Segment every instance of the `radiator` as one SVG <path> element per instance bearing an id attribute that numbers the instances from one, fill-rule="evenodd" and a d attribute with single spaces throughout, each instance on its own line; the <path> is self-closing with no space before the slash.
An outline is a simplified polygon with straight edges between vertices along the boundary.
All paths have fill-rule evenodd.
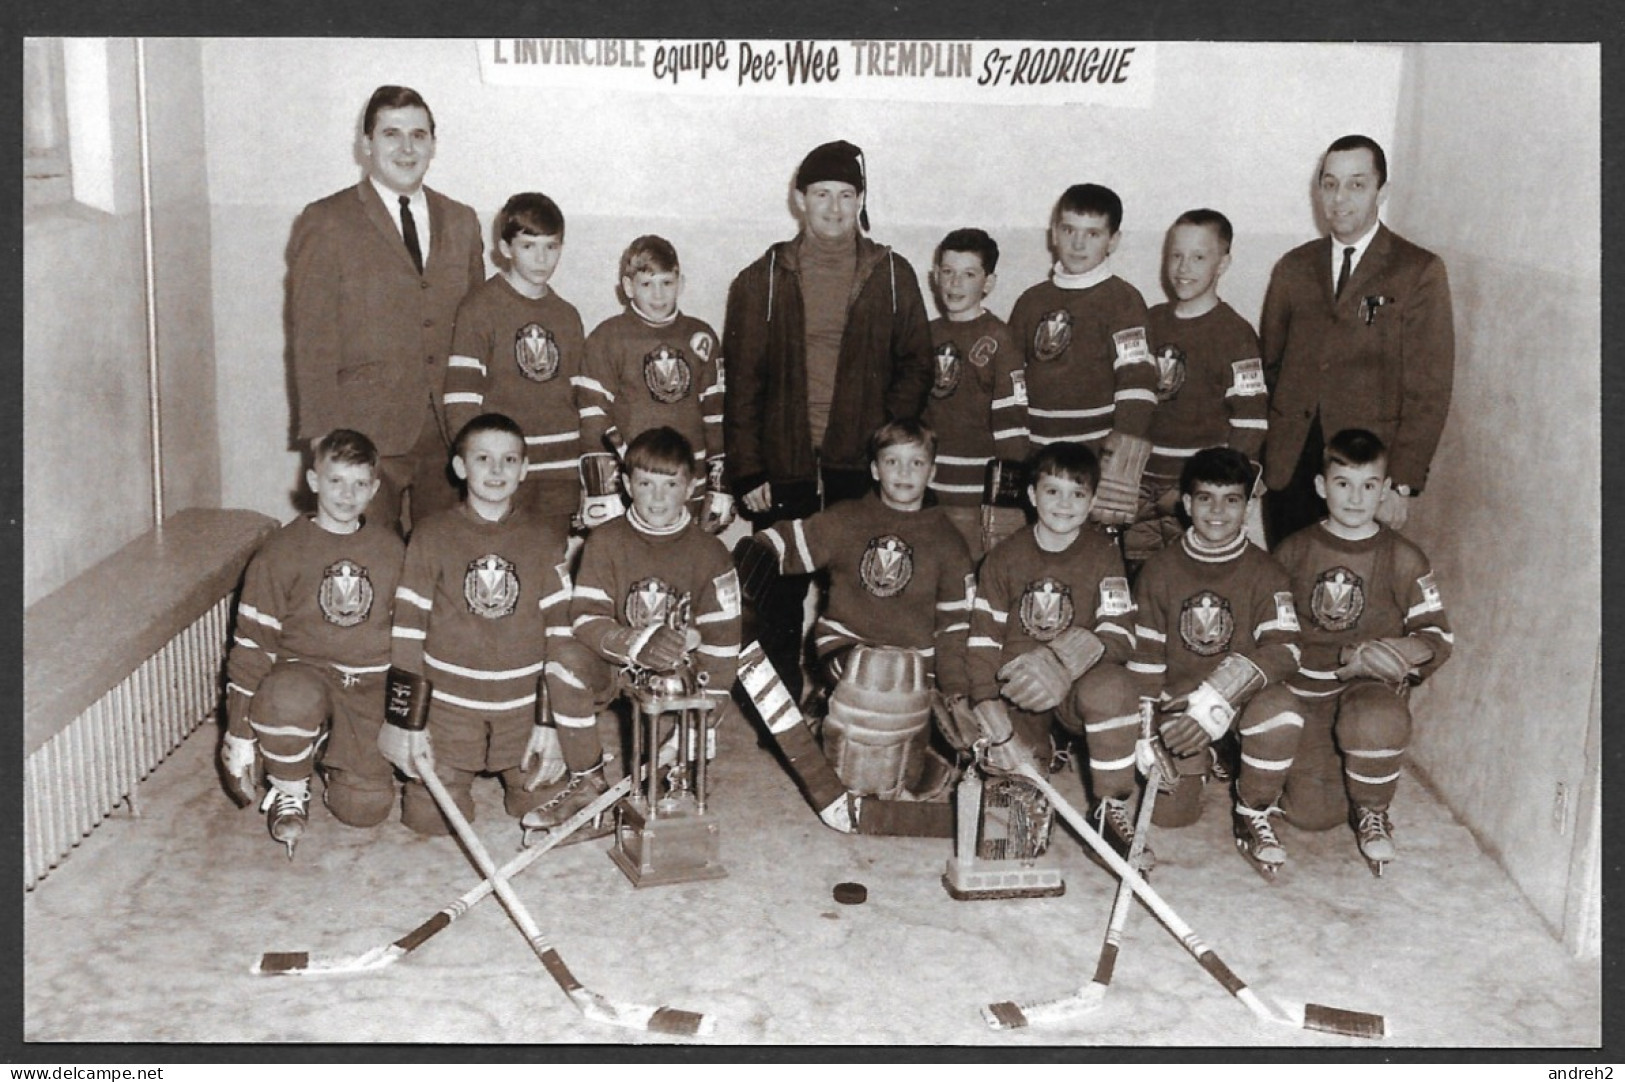
<path id="1" fill-rule="evenodd" d="M 229 595 L 221 599 L 26 758 L 24 768 L 24 889 L 31 889 L 104 819 L 122 805 L 138 816 L 137 785 L 202 723 L 215 717 L 233 599 Z"/>

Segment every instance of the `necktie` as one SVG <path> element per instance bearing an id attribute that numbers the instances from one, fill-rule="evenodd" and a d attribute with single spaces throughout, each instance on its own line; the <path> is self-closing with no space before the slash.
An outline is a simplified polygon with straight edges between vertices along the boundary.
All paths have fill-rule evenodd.
<path id="1" fill-rule="evenodd" d="M 419 273 L 423 272 L 423 259 L 414 217 L 409 204 L 409 197 L 402 194 L 399 198 L 401 227 L 406 246 Z M 1347 256 L 1345 256 L 1345 278 L 1347 270 Z"/>
<path id="2" fill-rule="evenodd" d="M 1351 274 L 1353 254 L 1356 250 L 1354 246 L 1346 246 L 1343 250 L 1343 257 L 1341 266 L 1335 286 L 1334 297 L 1339 298 Z M 410 241 L 412 248 L 416 252 L 415 239 Z M 403 214 L 405 212 L 403 199 Z M 413 236 L 409 232 L 409 238 Z"/>

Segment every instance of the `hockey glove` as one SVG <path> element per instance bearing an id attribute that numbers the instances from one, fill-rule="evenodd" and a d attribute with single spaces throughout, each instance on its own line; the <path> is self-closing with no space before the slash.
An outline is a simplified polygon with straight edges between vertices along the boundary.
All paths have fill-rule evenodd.
<path id="1" fill-rule="evenodd" d="M 982 731 L 971 706 L 964 695 L 946 695 L 936 692 L 932 697 L 932 714 L 943 737 L 956 752 L 969 753 L 982 735 Z"/>
<path id="2" fill-rule="evenodd" d="M 382 755 L 408 777 L 418 778 L 416 760 L 419 755 L 433 765 L 432 748 L 426 728 L 429 702 L 434 685 L 424 677 L 398 667 L 391 667 L 386 680 L 385 723 L 380 729 L 376 744 Z"/>
<path id="3" fill-rule="evenodd" d="M 986 740 L 983 763 L 995 772 L 1013 773 L 1018 771 L 1023 756 L 1014 739 L 1014 729 L 1005 704 L 1000 699 L 990 699 L 975 705 L 973 712 L 982 739 Z"/>
<path id="4" fill-rule="evenodd" d="M 641 628 L 618 626 L 605 635 L 602 645 L 605 652 L 635 666 L 659 672 L 672 671 L 699 642 L 698 632 L 691 630 L 686 633 L 658 623 Z"/>
<path id="5" fill-rule="evenodd" d="M 1107 436 L 1102 446 L 1100 480 L 1089 516 L 1091 520 L 1107 525 L 1124 526 L 1134 522 L 1138 508 L 1141 477 L 1152 448 L 1151 442 L 1143 437 L 1131 436 L 1114 431 Z"/>
<path id="6" fill-rule="evenodd" d="M 1163 708 L 1165 719 L 1160 727 L 1161 736 L 1169 751 L 1180 757 L 1187 757 L 1200 751 L 1228 731 L 1240 706 L 1267 683 L 1264 673 L 1250 660 L 1239 654 L 1229 654 L 1198 687 L 1182 700 L 1176 700 Z"/>
<path id="7" fill-rule="evenodd" d="M 520 768 L 522 772 L 529 770 L 534 760 L 537 769 L 524 781 L 524 790 L 531 791 L 542 785 L 550 785 L 559 781 L 564 777 L 567 769 L 556 729 L 550 725 L 537 724 L 533 727 L 521 761 Z"/>
<path id="8" fill-rule="evenodd" d="M 1029 650 L 1005 663 L 998 672 L 1002 694 L 1020 709 L 1036 713 L 1052 710 L 1061 703 L 1071 687 L 1072 679 L 1057 653 L 1044 645 Z"/>
<path id="9" fill-rule="evenodd" d="M 1362 678 L 1376 679 L 1397 690 L 1419 679 L 1419 669 L 1433 658 L 1435 652 L 1425 643 L 1411 636 L 1370 640 L 1343 645 L 1339 657 L 1340 667 L 1334 673 L 1340 682 Z"/>
<path id="10" fill-rule="evenodd" d="M 726 530 L 737 518 L 734 498 L 729 492 L 713 490 L 707 492 L 705 505 L 701 520 L 702 529 L 709 534 L 719 534 Z"/>
<path id="11" fill-rule="evenodd" d="M 263 765 L 257 753 L 257 741 L 252 738 L 239 737 L 227 732 L 219 751 L 220 764 L 228 782 L 228 793 L 240 807 L 250 805 L 258 799 L 258 788 L 263 778 Z"/>

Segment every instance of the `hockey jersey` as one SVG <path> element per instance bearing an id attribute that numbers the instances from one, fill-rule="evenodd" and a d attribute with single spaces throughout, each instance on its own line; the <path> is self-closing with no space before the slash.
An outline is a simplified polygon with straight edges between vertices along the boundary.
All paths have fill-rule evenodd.
<path id="1" fill-rule="evenodd" d="M 687 437 L 695 451 L 694 475 L 703 477 L 710 461 L 723 459 L 723 400 L 725 388 L 718 336 L 707 323 L 679 312 L 669 323 L 654 325 L 629 308 L 599 324 L 586 339 L 581 400 L 583 449 L 594 452 L 605 448 L 604 436 L 612 430 L 622 447 L 646 429 L 667 425 Z"/>
<path id="2" fill-rule="evenodd" d="M 1021 461 L 1028 455 L 1027 407 L 1021 372 L 1023 357 L 1003 320 L 985 310 L 974 319 L 963 322 L 940 318 L 931 323 L 934 381 L 921 418 L 937 433 L 936 475 L 929 485 L 941 505 L 976 506 L 981 502 L 986 465 L 991 457 Z"/>
<path id="3" fill-rule="evenodd" d="M 387 671 L 390 659 L 391 609 L 406 547 L 392 528 L 366 522 L 354 533 L 343 535 L 328 532 L 311 517 L 301 517 L 286 524 L 263 544 L 247 568 L 239 601 L 232 644 L 227 663 L 227 720 L 233 734 L 248 736 L 248 708 L 260 682 L 278 660 L 298 660 L 331 667 L 348 676 Z"/>
<path id="4" fill-rule="evenodd" d="M 1172 302 L 1151 308 L 1148 325 L 1150 345 L 1157 370 L 1157 404 L 1148 433 L 1154 448 L 1145 470 L 1155 476 L 1178 477 L 1186 460 L 1204 447 L 1229 446 L 1257 463 L 1267 428 L 1268 399 L 1257 336 L 1251 326 L 1223 301 L 1202 315 L 1187 319 L 1179 317 Z"/>
<path id="5" fill-rule="evenodd" d="M 1094 631 L 1107 648 L 1102 660 L 1123 665 L 1133 655 L 1135 612 L 1119 549 L 1099 531 L 1085 528 L 1065 551 L 1051 552 L 1039 547 L 1033 529 L 1022 529 L 998 545 L 985 557 L 978 574 L 967 654 L 972 701 L 981 702 L 999 695 L 998 672 L 1005 662 L 1046 643 L 1074 625 Z"/>

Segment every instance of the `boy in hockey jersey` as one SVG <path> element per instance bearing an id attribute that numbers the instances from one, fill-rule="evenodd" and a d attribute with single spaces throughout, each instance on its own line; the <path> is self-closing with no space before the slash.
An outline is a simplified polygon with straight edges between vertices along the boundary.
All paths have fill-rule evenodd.
<path id="1" fill-rule="evenodd" d="M 523 820 L 527 830 L 551 828 L 569 818 L 606 789 L 604 752 L 597 729 L 598 716 L 624 688 L 621 673 L 628 668 L 667 673 L 691 664 L 704 693 L 716 702 L 708 717 L 714 727 L 727 703 L 740 652 L 740 590 L 729 549 L 694 522 L 689 504 L 695 459 L 693 446 L 676 430 L 663 426 L 643 431 L 626 448 L 623 477 L 630 503 L 627 513 L 596 527 L 586 539 L 570 602 L 571 637 L 554 642 L 547 669 L 547 683 L 568 778 L 542 795 L 542 803 Z"/>
<path id="2" fill-rule="evenodd" d="M 707 493 L 700 524 L 709 532 L 721 533 L 734 519 L 733 497 L 726 489 L 722 425 L 724 382 L 717 335 L 709 325 L 678 310 L 683 281 L 676 249 L 663 237 L 648 235 L 635 239 L 622 254 L 619 283 L 626 310 L 600 323 L 587 338 L 582 386 L 582 434 L 585 453 L 611 451 L 623 461 L 628 440 L 653 427 L 671 426 L 695 447 L 694 473 L 706 477 Z"/>
<path id="3" fill-rule="evenodd" d="M 511 196 L 497 216 L 498 251 L 508 266 L 469 292 L 458 311 L 445 384 L 444 403 L 448 426 L 454 434 L 478 414 L 497 413 L 513 418 L 521 428 L 527 448 L 525 476 L 516 499 L 566 527 L 577 504 L 581 422 L 579 395 L 585 336 L 578 311 L 548 285 L 560 261 L 565 235 L 564 215 L 547 195 L 528 191 Z"/>
<path id="4" fill-rule="evenodd" d="M 877 792 L 888 798 L 927 782 L 925 747 L 929 733 L 931 691 L 961 697 L 969 691 L 965 661 L 973 576 L 968 547 L 939 507 L 925 507 L 925 498 L 934 469 L 935 435 L 923 422 L 911 420 L 884 423 L 870 438 L 871 475 L 879 487 L 859 499 L 844 501 L 808 518 L 782 522 L 753 536 L 753 553 L 741 563 L 754 580 L 757 555 L 784 574 L 828 573 L 826 602 L 813 627 L 817 684 L 834 698 L 856 646 L 909 653 L 921 660 L 890 658 L 881 667 L 903 669 L 908 686 L 881 693 L 891 702 L 891 691 L 900 689 L 911 726 L 891 743 L 906 750 L 896 765 L 896 785 L 861 787 L 853 779 L 871 775 L 871 763 L 858 761 L 860 741 L 841 745 L 855 755 L 850 763 L 831 750 L 830 730 L 837 725 L 834 705 L 825 727 L 825 745 L 843 782 L 854 792 Z"/>
<path id="5" fill-rule="evenodd" d="M 1120 242 L 1123 205 L 1116 193 L 1096 183 L 1068 187 L 1057 203 L 1050 225 L 1050 242 L 1057 258 L 1049 280 L 1030 287 L 1016 302 L 1008 325 L 1024 351 L 1030 434 L 1034 447 L 1064 440 L 1087 444 L 1101 458 L 1102 476 L 1090 514 L 1092 521 L 1119 526 L 1131 523 L 1136 509 L 1140 477 L 1151 446 L 1146 436 L 1156 403 L 1156 368 L 1147 343 L 1147 308 L 1139 291 L 1113 273 L 1108 261 Z"/>
<path id="6" fill-rule="evenodd" d="M 1136 685 L 1124 666 L 1133 651 L 1134 609 L 1119 550 L 1102 532 L 1084 528 L 1100 469 L 1094 453 L 1080 444 L 1061 442 L 1047 445 L 1033 459 L 1028 496 L 1036 511 L 1037 524 L 1008 538 L 987 554 L 978 574 L 968 651 L 971 701 L 980 726 L 989 741 L 992 766 L 1010 768 L 1010 751 L 1000 752 L 1001 742 L 1013 733 L 1019 752 L 1042 764 L 1051 761 L 1053 718 L 1070 736 L 1083 739 L 1088 755 L 1087 783 L 1096 803 L 1094 814 L 1104 836 L 1126 855 L 1133 839 L 1134 752 L 1139 725 Z M 1152 859 L 1148 848 L 1142 870 L 1149 870 Z"/>
<path id="7" fill-rule="evenodd" d="M 376 751 L 376 734 L 383 720 L 385 672 L 388 668 L 392 601 L 405 547 L 394 529 L 368 521 L 364 513 L 379 487 L 378 452 L 368 436 L 339 428 L 318 441 L 306 480 L 316 497 L 316 514 L 295 519 L 266 541 L 247 568 L 228 665 L 228 726 L 220 756 L 234 796 L 245 804 L 258 798 L 256 778 L 261 762 L 268 787 L 262 806 L 272 837 L 286 846 L 290 859 L 307 822 L 312 769 L 323 738 L 324 801 L 337 820 L 359 828 L 380 824 L 394 807 L 395 785 L 389 763 Z"/>
<path id="8" fill-rule="evenodd" d="M 1270 821 L 1304 724 L 1295 699 L 1281 683 L 1298 668 L 1298 621 L 1286 572 L 1244 536 L 1245 515 L 1255 471 L 1243 453 L 1229 448 L 1206 448 L 1189 458 L 1180 477 L 1182 503 L 1191 525 L 1179 542 L 1148 559 L 1136 582 L 1136 650 L 1128 668 L 1142 679 L 1141 696 L 1156 701 L 1158 740 L 1174 758 L 1178 784 L 1172 797 L 1157 804 L 1152 819 L 1158 826 L 1183 827 L 1200 817 L 1202 788 L 1213 743 L 1234 729 L 1239 738 L 1241 761 L 1235 784 L 1233 828 L 1239 849 L 1263 873 L 1271 876 L 1287 857 Z M 1151 739 L 1136 748 L 1142 770 L 1150 770 L 1153 752 Z"/>
<path id="9" fill-rule="evenodd" d="M 1166 239 L 1164 273 L 1176 300 L 1150 309 L 1148 331 L 1157 371 L 1157 403 L 1148 432 L 1153 446 L 1142 480 L 1136 521 L 1123 533 L 1124 553 L 1132 571 L 1156 552 L 1178 542 L 1181 535 L 1179 477 L 1184 463 L 1203 447 L 1230 446 L 1256 465 L 1267 426 L 1267 395 L 1256 332 L 1218 294 L 1219 279 L 1230 265 L 1233 230 L 1228 218 L 1213 209 L 1194 209 L 1179 216 Z"/>
<path id="10" fill-rule="evenodd" d="M 413 531 L 396 595 L 386 722 L 378 734 L 378 749 L 410 779 L 403 789 L 402 822 L 419 834 L 446 834 L 451 829 L 418 776 L 417 756 L 425 754 L 464 816 L 473 820 L 472 782 L 481 773 L 497 774 L 505 791 L 505 811 L 518 818 L 542 799 L 526 787 L 525 772 L 539 759 L 533 780 L 562 776 L 557 738 L 538 708 L 538 688 L 549 652 L 568 637 L 569 570 L 563 562 L 566 540 L 556 515 L 540 515 L 516 502 L 526 466 L 526 437 L 516 422 L 502 414 L 482 414 L 463 426 L 454 442 L 453 469 L 466 488 L 462 504 L 430 517 Z"/>
<path id="11" fill-rule="evenodd" d="M 1286 782 L 1281 808 L 1288 821 L 1302 829 L 1327 830 L 1347 820 L 1353 826 L 1359 848 L 1376 875 L 1395 854 L 1389 813 L 1413 723 L 1406 693 L 1449 659 L 1454 638 L 1427 555 L 1402 535 L 1376 522 L 1377 507 L 1389 484 L 1386 447 L 1374 433 L 1348 428 L 1328 439 L 1314 490 L 1327 502 L 1328 518 L 1285 539 L 1274 554 L 1289 574 L 1303 628 L 1302 666 L 1287 681 L 1304 719 L 1302 746 Z"/>
<path id="12" fill-rule="evenodd" d="M 1021 353 L 1004 322 L 982 305 L 994 287 L 1000 249 L 984 230 L 968 228 L 951 231 L 937 247 L 931 277 L 943 315 L 930 324 L 933 345 L 934 379 L 922 418 L 937 434 L 936 474 L 929 486 L 943 512 L 965 538 L 974 562 L 980 560 L 988 548 L 1026 523 L 1020 508 L 989 506 L 985 530 L 983 510 L 984 481 L 993 458 L 1007 466 L 1022 463 L 1028 454 L 1027 424 Z"/>

